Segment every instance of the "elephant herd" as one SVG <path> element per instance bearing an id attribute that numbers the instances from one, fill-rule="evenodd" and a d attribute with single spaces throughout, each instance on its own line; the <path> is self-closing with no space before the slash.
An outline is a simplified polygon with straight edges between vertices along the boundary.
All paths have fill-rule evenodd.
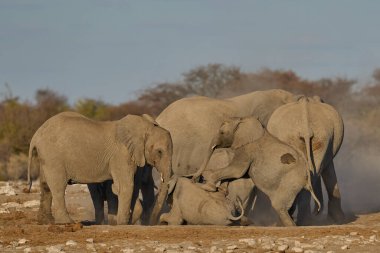
<path id="1" fill-rule="evenodd" d="M 247 214 L 255 205 L 257 192 L 263 193 L 269 200 L 282 226 L 309 225 L 312 214 L 310 202 L 313 197 L 316 214 L 323 208 L 322 180 L 327 191 L 328 199 L 328 215 L 338 224 L 344 222 L 340 193 L 333 161 L 343 141 L 343 121 L 338 112 L 319 98 L 293 94 L 283 90 L 275 90 L 258 91 L 227 99 L 217 99 L 199 96 L 180 99 L 171 104 L 155 119 L 145 114 L 140 116 L 130 115 L 116 121 L 101 122 L 92 120 L 73 112 L 64 112 L 50 118 L 36 132 L 30 142 L 28 176 L 32 165 L 40 169 L 41 198 L 38 219 L 39 223 L 73 223 L 66 209 L 64 193 L 67 185 L 73 183 L 87 184 L 94 204 L 96 224 L 104 224 L 104 200 L 108 200 L 108 224 L 162 224 L 177 225 L 186 224 L 213 225 L 252 224 Z M 291 217 L 297 208 L 296 223 Z M 32 183 L 29 176 L 29 188 Z M 154 177 L 153 172 L 160 173 Z"/>

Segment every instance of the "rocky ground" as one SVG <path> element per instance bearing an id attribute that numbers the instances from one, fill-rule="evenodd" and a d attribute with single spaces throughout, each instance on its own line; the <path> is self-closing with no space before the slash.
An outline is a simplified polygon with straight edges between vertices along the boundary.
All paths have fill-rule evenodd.
<path id="1" fill-rule="evenodd" d="M 77 224 L 68 226 L 60 225 L 37 225 L 37 213 L 39 202 L 38 187 L 34 186 L 31 193 L 23 193 L 26 184 L 21 182 L 0 183 L 0 252 L 190 252 L 303 252 L 307 253 L 318 252 L 380 252 L 380 213 L 359 215 L 348 224 L 337 226 L 320 226 L 287 228 L 275 227 L 231 227 L 209 226 L 156 226 L 152 227 L 144 226 L 81 226 Z M 85 185 L 68 186 L 66 197 L 67 204 L 71 217 L 77 221 L 91 220 L 94 214 L 89 194 Z"/>

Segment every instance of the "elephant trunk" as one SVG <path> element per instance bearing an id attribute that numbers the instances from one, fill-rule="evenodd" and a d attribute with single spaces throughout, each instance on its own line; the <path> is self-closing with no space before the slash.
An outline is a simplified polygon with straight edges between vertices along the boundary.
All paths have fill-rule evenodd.
<path id="1" fill-rule="evenodd" d="M 240 213 L 240 215 L 236 217 L 232 215 L 229 216 L 228 219 L 234 221 L 240 220 L 244 215 L 244 209 L 242 205 L 242 202 L 238 197 L 237 201 L 239 205 L 241 215 Z"/>
<path id="2" fill-rule="evenodd" d="M 158 167 L 157 169 L 161 174 L 161 180 L 162 180 L 160 188 L 156 199 L 150 219 L 150 225 L 156 225 L 158 220 L 159 212 L 160 214 L 163 205 L 167 197 L 168 193 L 169 182 L 171 177 L 172 169 L 171 162 L 168 162 L 166 166 Z"/>
<path id="3" fill-rule="evenodd" d="M 196 181 L 197 178 L 199 178 L 207 167 L 208 164 L 214 152 L 217 147 L 216 140 L 213 139 L 211 142 L 207 151 L 208 151 L 208 153 L 205 159 L 198 170 L 193 174 L 187 176 L 194 178 L 193 179 L 193 181 Z M 186 175 L 185 177 L 187 177 Z"/>

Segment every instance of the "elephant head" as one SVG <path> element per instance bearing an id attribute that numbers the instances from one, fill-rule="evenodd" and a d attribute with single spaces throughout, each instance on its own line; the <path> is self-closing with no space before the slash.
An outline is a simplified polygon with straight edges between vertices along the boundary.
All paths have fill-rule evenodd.
<path id="1" fill-rule="evenodd" d="M 132 159 L 138 167 L 143 167 L 146 163 L 152 166 L 154 166 L 161 175 L 162 182 L 152 213 L 150 223 L 155 224 L 158 218 L 158 215 L 166 198 L 168 190 L 168 183 L 172 173 L 172 155 L 173 149 L 171 135 L 167 130 L 161 127 L 148 115 L 144 114 L 142 117 L 133 115 L 129 115 L 122 119 L 120 121 L 117 127 L 117 133 L 118 137 L 127 148 Z"/>
<path id="2" fill-rule="evenodd" d="M 208 164 L 210 159 L 214 152 L 216 148 L 231 148 L 235 149 L 240 147 L 246 144 L 254 141 L 258 139 L 263 135 L 265 130 L 260 122 L 256 118 L 252 117 L 247 117 L 243 118 L 232 118 L 222 123 L 220 127 L 210 143 L 207 156 L 199 170 L 193 175 L 195 178 L 199 177 L 206 168 Z"/>

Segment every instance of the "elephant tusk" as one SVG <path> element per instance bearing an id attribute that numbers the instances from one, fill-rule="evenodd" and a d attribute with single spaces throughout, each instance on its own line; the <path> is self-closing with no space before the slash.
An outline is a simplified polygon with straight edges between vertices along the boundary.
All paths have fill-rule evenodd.
<path id="1" fill-rule="evenodd" d="M 160 174 L 161 183 L 162 182 L 164 182 L 164 180 L 162 176 L 162 174 Z"/>

